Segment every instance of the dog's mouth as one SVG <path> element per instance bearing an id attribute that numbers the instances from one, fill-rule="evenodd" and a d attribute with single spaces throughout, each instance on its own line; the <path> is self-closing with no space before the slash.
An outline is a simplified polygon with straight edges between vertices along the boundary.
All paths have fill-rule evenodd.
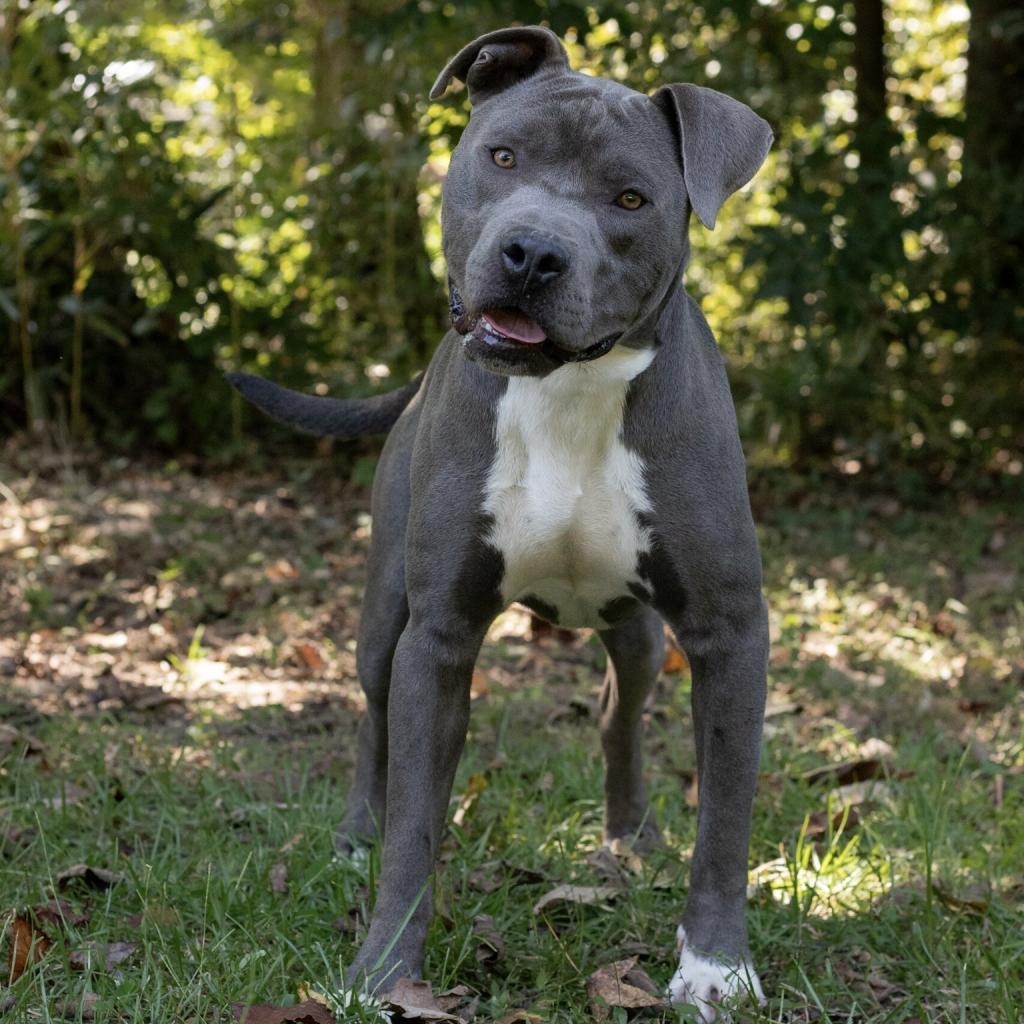
<path id="1" fill-rule="evenodd" d="M 587 362 L 605 355 L 621 337 L 621 333 L 615 333 L 582 350 L 573 350 L 561 346 L 551 339 L 538 321 L 517 307 L 500 307 L 488 308 L 474 318 L 467 311 L 455 286 L 450 283 L 450 304 L 453 327 L 460 333 L 469 356 L 501 372 L 523 374 L 549 371 L 567 363 Z"/>
<path id="2" fill-rule="evenodd" d="M 473 332 L 480 331 L 485 342 L 493 344 L 509 343 L 527 346 L 539 345 L 548 340 L 546 333 L 538 322 L 516 308 L 499 308 L 485 311 L 479 316 Z"/>

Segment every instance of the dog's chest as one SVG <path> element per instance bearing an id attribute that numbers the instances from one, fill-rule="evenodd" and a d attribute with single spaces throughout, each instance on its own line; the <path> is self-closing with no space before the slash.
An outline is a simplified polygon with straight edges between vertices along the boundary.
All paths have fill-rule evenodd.
<path id="1" fill-rule="evenodd" d="M 497 410 L 496 452 L 487 483 L 485 508 L 494 519 L 489 540 L 504 556 L 503 598 L 507 604 L 520 599 L 562 625 L 604 627 L 614 620 L 615 602 L 628 597 L 639 582 L 637 571 L 638 557 L 648 546 L 648 537 L 637 516 L 650 508 L 644 488 L 642 460 L 622 444 L 622 420 L 628 382 L 651 363 L 652 351 L 616 350 L 592 364 L 564 366 L 544 379 L 512 378 Z"/>

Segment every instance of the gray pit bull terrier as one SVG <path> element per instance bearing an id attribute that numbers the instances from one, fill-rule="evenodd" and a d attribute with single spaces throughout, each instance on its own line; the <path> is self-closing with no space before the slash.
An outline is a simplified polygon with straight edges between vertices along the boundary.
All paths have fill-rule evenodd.
<path id="1" fill-rule="evenodd" d="M 689 895 L 678 932 L 679 965 L 669 985 L 672 1000 L 696 1005 L 709 1022 L 729 996 L 764 997 L 750 958 L 745 915 L 748 845 L 765 701 L 768 630 L 759 557 L 730 391 L 717 345 L 696 303 L 682 289 L 690 209 L 710 229 L 723 202 L 755 174 L 770 147 L 772 132 L 747 106 L 707 88 L 671 84 L 649 97 L 613 82 L 572 72 L 559 39 L 544 27 L 523 27 L 490 32 L 462 49 L 439 75 L 430 96 L 440 98 L 453 78 L 466 83 L 473 110 L 444 184 L 442 221 L 453 322 L 423 377 L 392 393 L 360 402 L 298 395 L 256 377 L 234 374 L 230 381 L 252 402 L 285 423 L 313 433 L 346 437 L 389 429 L 372 494 L 373 530 L 357 667 L 368 705 L 359 729 L 355 781 L 338 841 L 350 849 L 384 825 L 383 868 L 370 930 L 348 977 L 376 988 L 421 972 L 431 905 L 430 882 L 467 726 L 473 666 L 489 623 L 509 604 L 518 601 L 554 624 L 597 629 L 610 658 L 602 698 L 601 737 L 605 762 L 605 836 L 644 846 L 657 841 L 641 768 L 641 712 L 663 660 L 663 619 L 676 634 L 691 663 L 700 797 Z"/>

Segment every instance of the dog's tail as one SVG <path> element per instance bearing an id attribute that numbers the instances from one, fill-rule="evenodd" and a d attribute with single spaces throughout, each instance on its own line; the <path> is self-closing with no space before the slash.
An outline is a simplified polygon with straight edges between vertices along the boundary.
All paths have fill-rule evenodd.
<path id="1" fill-rule="evenodd" d="M 233 372 L 226 375 L 228 381 L 243 397 L 273 418 L 286 425 L 317 436 L 329 436 L 347 439 L 364 435 L 387 433 L 419 390 L 423 379 L 422 374 L 402 387 L 390 392 L 364 399 L 342 400 L 308 395 L 294 391 L 251 374 Z"/>

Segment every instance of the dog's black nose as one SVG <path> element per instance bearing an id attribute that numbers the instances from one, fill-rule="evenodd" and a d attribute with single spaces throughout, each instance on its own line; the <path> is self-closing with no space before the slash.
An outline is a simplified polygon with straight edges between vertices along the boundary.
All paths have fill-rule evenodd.
<path id="1" fill-rule="evenodd" d="M 524 290 L 534 289 L 547 284 L 566 271 L 569 264 L 569 256 L 564 248 L 550 239 L 524 234 L 520 234 L 504 239 L 501 251 L 502 262 L 509 276 L 520 283 Z"/>

